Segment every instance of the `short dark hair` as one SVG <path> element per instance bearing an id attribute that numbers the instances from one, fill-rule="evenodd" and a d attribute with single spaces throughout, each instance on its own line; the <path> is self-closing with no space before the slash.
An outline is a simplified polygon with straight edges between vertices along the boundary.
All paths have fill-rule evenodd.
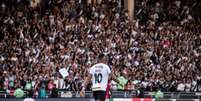
<path id="1" fill-rule="evenodd" d="M 98 59 L 102 60 L 102 58 L 103 60 L 105 55 L 104 54 L 99 54 L 98 57 Z"/>

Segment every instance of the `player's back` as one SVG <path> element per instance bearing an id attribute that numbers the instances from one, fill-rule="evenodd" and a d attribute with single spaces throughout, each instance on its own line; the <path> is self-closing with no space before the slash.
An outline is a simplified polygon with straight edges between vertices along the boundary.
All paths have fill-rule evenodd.
<path id="1" fill-rule="evenodd" d="M 111 72 L 109 66 L 103 63 L 98 63 L 91 67 L 89 71 L 92 76 L 92 89 L 93 91 L 97 91 L 102 90 L 100 91 L 105 91 L 107 87 L 109 76 L 109 75 Z"/>

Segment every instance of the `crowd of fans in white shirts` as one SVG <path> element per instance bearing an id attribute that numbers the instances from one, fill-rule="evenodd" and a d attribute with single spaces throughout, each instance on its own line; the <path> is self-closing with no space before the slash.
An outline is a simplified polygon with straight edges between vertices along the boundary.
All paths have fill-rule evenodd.
<path id="1" fill-rule="evenodd" d="M 199 89 L 201 74 L 200 72 L 201 68 L 201 23 L 195 20 L 192 15 L 191 4 L 188 5 L 178 0 L 171 2 L 171 0 L 162 1 L 152 0 L 142 0 L 136 3 L 135 14 L 134 20 L 129 18 L 128 11 L 123 8 L 118 0 L 97 0 L 97 4 L 83 2 L 85 0 L 41 0 L 44 2 L 33 0 L 30 4 L 29 0 L 6 0 L 1 3 L 0 29 L 1 31 L 0 54 L 0 88 L 7 89 L 14 89 L 19 86 L 25 88 L 28 83 L 31 83 L 32 90 L 37 91 L 43 84 L 47 89 L 51 89 L 52 85 L 55 84 L 56 88 L 77 91 L 81 89 L 82 81 L 87 69 L 96 63 L 98 54 L 103 53 L 108 57 L 108 64 L 115 75 L 123 73 L 125 77 L 133 86 L 132 90 L 143 88 L 147 91 L 152 91 L 158 87 L 164 91 L 198 91 Z M 67 68 L 69 73 L 69 77 L 63 78 L 58 71 L 62 68 Z M 116 82 L 112 81 L 111 88 L 116 91 Z"/>

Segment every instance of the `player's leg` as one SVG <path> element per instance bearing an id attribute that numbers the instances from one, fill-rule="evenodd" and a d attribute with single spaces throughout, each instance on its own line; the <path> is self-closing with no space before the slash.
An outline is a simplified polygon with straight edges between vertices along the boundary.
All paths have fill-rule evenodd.
<path id="1" fill-rule="evenodd" d="M 94 91 L 93 94 L 95 101 L 105 101 L 106 96 L 106 92 L 104 91 Z"/>
<path id="2" fill-rule="evenodd" d="M 106 92 L 104 91 L 99 91 L 98 93 L 98 97 L 99 101 L 105 101 L 106 96 Z"/>
<path id="3" fill-rule="evenodd" d="M 95 100 L 96 101 L 98 101 L 98 92 L 97 91 L 93 91 L 93 96 Z"/>

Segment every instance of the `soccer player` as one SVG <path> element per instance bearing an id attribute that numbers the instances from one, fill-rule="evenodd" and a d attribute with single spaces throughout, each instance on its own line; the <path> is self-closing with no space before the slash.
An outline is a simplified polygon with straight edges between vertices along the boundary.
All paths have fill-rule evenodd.
<path id="1" fill-rule="evenodd" d="M 105 101 L 106 95 L 106 89 L 108 85 L 108 81 L 111 77 L 110 74 L 111 76 L 111 71 L 108 65 L 105 64 L 105 58 L 104 54 L 100 54 L 98 57 L 98 62 L 100 62 L 96 64 L 89 69 L 89 74 L 91 75 L 88 75 L 84 83 L 83 89 L 81 90 L 80 95 L 83 96 L 84 94 L 85 88 L 89 83 L 91 80 L 92 84 L 92 90 L 95 101 Z"/>

